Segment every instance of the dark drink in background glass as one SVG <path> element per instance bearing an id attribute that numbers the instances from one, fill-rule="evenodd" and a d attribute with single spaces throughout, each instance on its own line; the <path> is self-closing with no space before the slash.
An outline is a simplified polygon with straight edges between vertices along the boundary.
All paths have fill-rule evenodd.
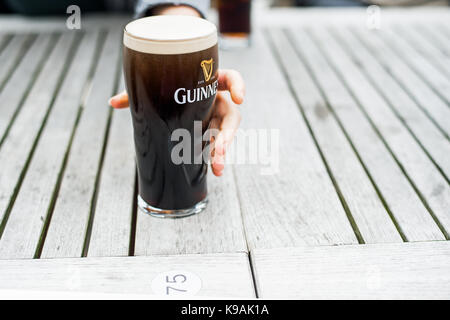
<path id="1" fill-rule="evenodd" d="M 218 0 L 219 24 L 219 28 L 221 39 L 221 43 L 224 48 L 245 47 L 249 45 L 251 29 L 251 0 Z"/>

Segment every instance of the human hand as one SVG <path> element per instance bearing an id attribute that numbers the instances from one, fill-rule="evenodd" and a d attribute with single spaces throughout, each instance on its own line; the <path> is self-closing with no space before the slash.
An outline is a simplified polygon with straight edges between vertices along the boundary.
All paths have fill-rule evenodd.
<path id="1" fill-rule="evenodd" d="M 219 129 L 219 134 L 215 137 L 214 146 L 211 151 L 211 165 L 214 175 L 221 176 L 224 169 L 225 156 L 227 147 L 230 145 L 239 126 L 241 119 L 241 115 L 236 105 L 242 104 L 245 94 L 245 83 L 240 73 L 234 70 L 219 70 L 219 75 L 218 79 L 219 83 L 218 91 L 214 105 L 213 113 L 210 125 L 211 129 Z M 129 107 L 129 98 L 127 92 L 123 92 L 109 99 L 110 105 L 114 108 L 119 109 Z"/>

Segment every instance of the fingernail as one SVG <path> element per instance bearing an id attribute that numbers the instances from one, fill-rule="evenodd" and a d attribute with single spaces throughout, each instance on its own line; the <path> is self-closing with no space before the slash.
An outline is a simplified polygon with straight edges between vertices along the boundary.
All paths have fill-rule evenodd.
<path id="1" fill-rule="evenodd" d="M 217 176 L 221 176 L 223 172 L 224 168 L 214 168 L 214 174 Z"/>

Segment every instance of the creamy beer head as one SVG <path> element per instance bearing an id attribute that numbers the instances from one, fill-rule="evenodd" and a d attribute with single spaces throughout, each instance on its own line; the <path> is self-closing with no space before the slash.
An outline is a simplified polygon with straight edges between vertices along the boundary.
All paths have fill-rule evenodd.
<path id="1" fill-rule="evenodd" d="M 180 54 L 201 51 L 214 46 L 217 42 L 217 31 L 215 25 L 205 19 L 189 16 L 165 15 L 144 18 L 136 20 L 130 23 L 125 27 L 124 38 L 124 45 L 133 50 L 145 53 L 158 54 Z"/>
<path id="2" fill-rule="evenodd" d="M 209 125 L 213 112 L 213 106 L 218 88 L 218 51 L 216 26 L 204 19 L 187 16 L 155 16 L 134 21 L 127 25 L 124 31 L 123 59 L 125 80 L 132 114 L 138 171 L 139 191 L 139 207 L 150 214 L 168 216 L 183 216 L 195 213 L 205 204 L 207 191 L 206 180 L 207 166 L 202 156 L 202 148 L 206 145 L 202 138 Z"/>

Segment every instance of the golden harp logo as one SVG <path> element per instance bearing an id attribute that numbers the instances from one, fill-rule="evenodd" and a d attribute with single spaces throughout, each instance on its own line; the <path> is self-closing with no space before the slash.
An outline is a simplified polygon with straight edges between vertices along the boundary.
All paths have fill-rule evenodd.
<path id="1" fill-rule="evenodd" d="M 201 65 L 202 71 L 203 69 L 204 78 L 206 82 L 210 80 L 212 75 L 213 69 L 214 61 L 212 58 L 209 60 L 203 60 L 200 65 Z"/>

